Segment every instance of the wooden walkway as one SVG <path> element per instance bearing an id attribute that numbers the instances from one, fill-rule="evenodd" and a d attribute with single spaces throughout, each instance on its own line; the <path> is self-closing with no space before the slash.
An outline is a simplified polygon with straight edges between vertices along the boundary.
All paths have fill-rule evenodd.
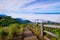
<path id="1" fill-rule="evenodd" d="M 30 30 L 26 27 L 24 29 L 24 40 L 39 40 Z"/>

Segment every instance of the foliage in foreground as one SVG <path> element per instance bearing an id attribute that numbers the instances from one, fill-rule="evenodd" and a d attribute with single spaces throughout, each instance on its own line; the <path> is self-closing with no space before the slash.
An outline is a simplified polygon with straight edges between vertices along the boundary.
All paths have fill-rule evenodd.
<path id="1" fill-rule="evenodd" d="M 5 40 L 14 39 L 12 38 L 17 36 L 17 34 L 22 34 L 23 30 L 23 27 L 18 24 L 11 24 L 10 26 L 6 27 L 4 27 L 0 28 L 0 37 L 1 39 L 0 40 L 2 39 Z"/>
<path id="2" fill-rule="evenodd" d="M 43 29 L 51 32 L 55 34 L 56 34 L 58 40 L 60 40 L 60 29 L 56 28 L 48 28 L 46 27 Z"/>

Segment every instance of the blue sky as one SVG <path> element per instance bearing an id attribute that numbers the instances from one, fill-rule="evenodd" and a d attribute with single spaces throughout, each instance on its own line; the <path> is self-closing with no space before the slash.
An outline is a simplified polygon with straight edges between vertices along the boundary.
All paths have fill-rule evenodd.
<path id="1" fill-rule="evenodd" d="M 60 22 L 60 18 L 59 20 L 60 16 L 60 0 L 0 0 L 0 14 L 4 14 L 14 17 L 12 18 L 17 18 L 17 17 L 30 20 L 37 19 L 51 20 L 51 21 Z M 57 20 L 58 20 L 59 21 L 57 21 Z"/>

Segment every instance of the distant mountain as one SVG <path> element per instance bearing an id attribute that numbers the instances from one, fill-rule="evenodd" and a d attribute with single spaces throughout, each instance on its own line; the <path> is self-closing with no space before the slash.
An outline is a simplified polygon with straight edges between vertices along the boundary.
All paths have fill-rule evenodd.
<path id="1" fill-rule="evenodd" d="M 31 21 L 27 20 L 23 20 L 23 23 L 31 23 Z"/>
<path id="2" fill-rule="evenodd" d="M 48 20 L 40 19 L 38 19 L 37 22 L 39 23 L 43 22 L 41 23 L 48 24 L 60 24 L 60 23 Z"/>
<path id="3" fill-rule="evenodd" d="M 47 21 L 46 23 L 51 24 L 60 24 L 60 23 L 51 21 Z"/>
<path id="4" fill-rule="evenodd" d="M 43 22 L 45 24 L 60 24 L 60 23 L 51 21 L 49 20 L 46 21 L 45 19 Z"/>
<path id="5" fill-rule="evenodd" d="M 3 14 L 0 14 L 0 17 L 8 16 L 7 15 Z"/>
<path id="6" fill-rule="evenodd" d="M 15 18 L 15 19 L 17 22 L 22 23 L 22 19 L 18 18 Z"/>
<path id="7" fill-rule="evenodd" d="M 34 13 L 37 14 L 60 14 L 60 13 L 56 12 L 54 13 Z"/>
<path id="8" fill-rule="evenodd" d="M 23 24 L 24 23 L 31 23 L 31 21 L 27 20 L 23 20 L 20 18 L 15 18 L 16 22 L 17 20 L 18 22 Z"/>

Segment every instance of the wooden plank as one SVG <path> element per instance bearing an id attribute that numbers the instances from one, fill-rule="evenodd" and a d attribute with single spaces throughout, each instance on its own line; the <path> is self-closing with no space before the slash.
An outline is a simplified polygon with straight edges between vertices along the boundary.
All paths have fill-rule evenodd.
<path id="1" fill-rule="evenodd" d="M 47 40 L 51 40 L 45 36 L 43 37 Z"/>
<path id="2" fill-rule="evenodd" d="M 58 25 L 44 25 L 44 27 L 56 28 L 60 28 L 60 26 Z"/>
<path id="3" fill-rule="evenodd" d="M 39 39 L 35 36 L 31 36 L 27 37 L 24 37 L 24 40 L 37 40 Z"/>
<path id="4" fill-rule="evenodd" d="M 44 32 L 52 36 L 53 37 L 58 37 L 56 35 L 48 31 L 43 30 L 45 31 Z"/>

